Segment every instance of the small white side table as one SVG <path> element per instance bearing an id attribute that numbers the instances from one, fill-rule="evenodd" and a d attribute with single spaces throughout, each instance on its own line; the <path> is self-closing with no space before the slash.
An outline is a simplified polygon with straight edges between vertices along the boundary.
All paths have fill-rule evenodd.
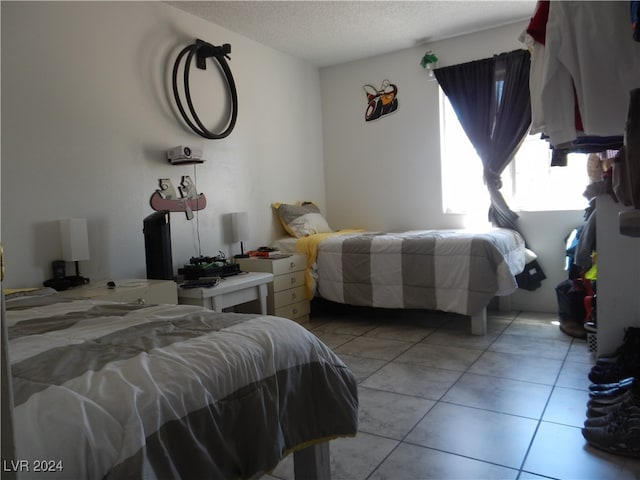
<path id="1" fill-rule="evenodd" d="M 178 288 L 178 303 L 201 306 L 219 312 L 226 308 L 234 306 L 259 299 L 260 311 L 255 313 L 267 314 L 267 285 L 273 281 L 273 275 L 269 273 L 257 272 L 250 272 L 223 278 L 215 287 L 207 288 Z"/>

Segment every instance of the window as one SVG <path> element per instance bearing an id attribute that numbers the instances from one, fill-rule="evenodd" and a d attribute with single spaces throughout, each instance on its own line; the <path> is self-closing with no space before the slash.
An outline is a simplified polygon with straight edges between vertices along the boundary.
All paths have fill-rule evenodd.
<path id="1" fill-rule="evenodd" d="M 501 192 L 511 209 L 517 211 L 579 210 L 585 209 L 588 203 L 582 194 L 589 182 L 587 170 L 587 154 L 569 154 L 567 167 L 551 167 L 551 151 L 548 143 L 537 135 L 528 135 L 512 162 L 505 170 L 502 175 L 503 186 Z M 444 93 L 440 90 L 441 104 L 441 154 L 443 189 L 443 205 L 445 213 L 459 213 L 486 216 L 490 203 L 488 191 L 483 182 L 483 168 L 479 158 L 461 126 L 453 109 Z"/>

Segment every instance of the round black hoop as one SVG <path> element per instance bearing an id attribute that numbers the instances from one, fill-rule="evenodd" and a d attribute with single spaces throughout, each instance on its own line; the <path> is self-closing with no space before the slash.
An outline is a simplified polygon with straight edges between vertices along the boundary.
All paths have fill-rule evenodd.
<path id="1" fill-rule="evenodd" d="M 178 108 L 187 125 L 197 134 L 208 139 L 221 139 L 227 137 L 233 129 L 237 120 L 238 106 L 236 86 L 229 66 L 226 60 L 231 50 L 231 46 L 227 44 L 220 46 L 215 46 L 201 40 L 197 39 L 195 43 L 184 48 L 178 55 L 174 64 L 172 78 L 174 97 Z M 206 69 L 206 58 L 214 58 L 221 67 L 228 86 L 231 99 L 231 110 L 226 129 L 221 132 L 212 132 L 206 128 L 196 113 L 190 94 L 189 79 L 190 66 L 195 53 L 196 57 L 196 66 L 201 69 Z M 178 90 L 177 81 L 179 66 L 182 59 L 186 54 L 183 79 L 186 101 L 190 112 L 196 124 L 191 121 L 182 104 Z"/>

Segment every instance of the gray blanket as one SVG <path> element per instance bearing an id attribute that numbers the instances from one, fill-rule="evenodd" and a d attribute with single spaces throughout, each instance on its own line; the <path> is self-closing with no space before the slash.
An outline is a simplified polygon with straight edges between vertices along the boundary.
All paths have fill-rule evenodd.
<path id="1" fill-rule="evenodd" d="M 58 302 L 54 296 L 7 299 L 7 319 L 15 401 L 15 423 L 17 458 L 24 461 L 21 478 L 101 479 L 106 478 L 245 478 L 273 468 L 291 450 L 339 436 L 355 435 L 357 427 L 357 386 L 351 373 L 333 352 L 299 324 L 278 317 L 219 313 L 185 305 L 139 306 L 85 300 Z M 42 459 L 49 459 L 48 471 L 34 471 L 34 466 Z"/>
<path id="2" fill-rule="evenodd" d="M 494 229 L 486 232 L 476 233 L 460 230 L 411 231 L 400 233 L 361 233 L 331 236 L 318 243 L 316 260 L 317 294 L 326 299 L 347 304 L 391 308 L 416 308 L 447 311 L 474 316 L 485 307 L 493 297 L 512 293 L 518 287 L 514 276 L 524 269 L 525 248 L 523 238 L 515 231 L 504 229 Z"/>

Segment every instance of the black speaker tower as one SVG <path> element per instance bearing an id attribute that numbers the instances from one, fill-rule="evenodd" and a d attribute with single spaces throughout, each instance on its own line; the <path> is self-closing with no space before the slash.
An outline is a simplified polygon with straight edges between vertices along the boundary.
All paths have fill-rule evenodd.
<path id="1" fill-rule="evenodd" d="M 147 278 L 152 279 L 173 280 L 174 278 L 171 246 L 170 215 L 168 211 L 158 211 L 146 217 L 143 222 L 143 230 L 145 241 L 145 247 Z"/>

